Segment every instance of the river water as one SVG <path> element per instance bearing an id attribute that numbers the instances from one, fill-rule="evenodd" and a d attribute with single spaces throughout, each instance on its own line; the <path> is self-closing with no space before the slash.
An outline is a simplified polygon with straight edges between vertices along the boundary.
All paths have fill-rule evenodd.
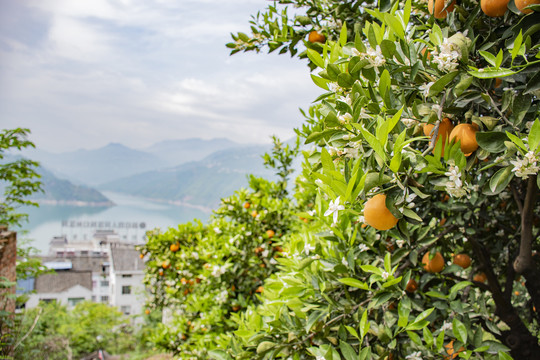
<path id="1" fill-rule="evenodd" d="M 90 236 L 96 228 L 106 229 L 112 227 L 124 239 L 141 241 L 144 237 L 144 233 L 148 230 L 158 228 L 165 230 L 170 227 L 176 227 L 178 224 L 188 222 L 196 218 L 205 221 L 209 218 L 210 214 L 199 209 L 187 206 L 173 205 L 155 202 L 132 196 L 109 192 L 102 192 L 117 206 L 109 207 L 75 206 L 61 205 L 42 205 L 38 208 L 33 207 L 25 208 L 20 211 L 29 214 L 29 221 L 23 224 L 22 229 L 18 230 L 20 241 L 29 240 L 31 245 L 44 254 L 48 253 L 49 243 L 53 236 L 67 235 L 69 239 L 83 240 Z"/>

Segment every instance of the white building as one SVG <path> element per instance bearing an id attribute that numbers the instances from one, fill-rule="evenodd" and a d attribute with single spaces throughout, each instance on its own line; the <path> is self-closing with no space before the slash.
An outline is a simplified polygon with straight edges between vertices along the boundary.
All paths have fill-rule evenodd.
<path id="1" fill-rule="evenodd" d="M 110 304 L 119 308 L 121 312 L 127 315 L 136 314 L 141 314 L 145 298 L 145 290 L 143 282 L 144 274 L 144 262 L 139 256 L 139 252 L 132 247 L 118 247 L 110 246 L 110 270 L 109 274 L 110 282 L 110 293 L 111 295 Z"/>
<path id="2" fill-rule="evenodd" d="M 28 308 L 36 307 L 40 301 L 49 302 L 54 301 L 63 305 L 67 305 L 70 308 L 74 306 L 79 302 L 84 301 L 88 301 L 92 299 L 92 271 L 57 270 L 55 274 L 45 274 L 40 276 L 35 280 L 34 287 L 36 293 L 30 294 L 26 306 Z"/>

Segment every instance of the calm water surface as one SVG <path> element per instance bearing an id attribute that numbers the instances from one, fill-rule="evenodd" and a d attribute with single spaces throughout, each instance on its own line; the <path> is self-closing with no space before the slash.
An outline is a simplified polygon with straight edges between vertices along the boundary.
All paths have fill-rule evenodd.
<path id="1" fill-rule="evenodd" d="M 195 208 L 159 203 L 127 195 L 109 192 L 102 192 L 117 206 L 109 207 L 82 207 L 62 205 L 42 205 L 38 208 L 26 208 L 21 211 L 29 214 L 29 221 L 22 226 L 22 230 L 26 231 L 25 235 L 20 232 L 19 238 L 32 240 L 31 245 L 38 249 L 43 253 L 47 253 L 51 237 L 63 235 L 80 240 L 92 233 L 94 226 L 101 224 L 101 228 L 106 228 L 107 223 L 116 227 L 116 231 L 125 239 L 143 238 L 145 231 L 156 228 L 163 230 L 190 221 L 195 218 L 204 221 L 208 219 L 210 214 Z M 144 227 L 140 223 L 144 223 Z"/>

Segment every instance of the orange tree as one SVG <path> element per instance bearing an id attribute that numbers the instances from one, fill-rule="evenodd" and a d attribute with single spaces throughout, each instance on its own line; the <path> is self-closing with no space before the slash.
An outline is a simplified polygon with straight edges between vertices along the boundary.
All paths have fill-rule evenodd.
<path id="1" fill-rule="evenodd" d="M 285 256 L 277 259 L 281 269 L 265 281 L 262 303 L 232 317 L 239 326 L 231 343 L 210 353 L 217 359 L 454 359 L 540 359 L 539 333 L 540 285 L 538 250 L 538 183 L 540 131 L 539 111 L 540 71 L 540 5 L 530 5 L 524 15 L 510 0 L 499 16 L 483 8 L 496 6 L 469 0 L 435 6 L 438 19 L 429 13 L 427 3 L 416 1 L 385 1 L 281 0 L 253 18 L 251 35 L 239 33 L 229 45 L 233 52 L 268 49 L 308 58 L 314 83 L 324 91 L 305 115 L 306 123 L 296 132 L 315 148 L 305 153 L 304 170 L 298 181 L 298 196 L 314 197 L 314 206 L 299 215 L 310 221 L 287 239 Z M 326 43 L 304 42 L 306 50 L 298 55 L 299 44 L 313 29 L 325 34 Z M 287 5 L 294 4 L 294 17 L 287 16 Z"/>
<path id="2" fill-rule="evenodd" d="M 209 350 L 219 346 L 227 347 L 231 333 L 238 326 L 231 318 L 232 314 L 245 311 L 248 306 L 258 303 L 257 297 L 264 291 L 263 280 L 277 270 L 277 262 L 282 250 L 281 245 L 299 219 L 293 215 L 294 205 L 288 196 L 287 179 L 292 170 L 292 160 L 297 152 L 298 144 L 292 147 L 285 145 L 274 139 L 274 147 L 271 155 L 265 155 L 265 163 L 276 170 L 278 177 L 276 182 L 250 176 L 248 189 L 239 190 L 232 196 L 222 199 L 221 205 L 207 224 L 195 221 L 162 232 L 158 231 L 148 232 L 148 242 L 140 248 L 141 254 L 146 260 L 145 282 L 150 293 L 147 305 L 147 316 L 164 309 L 164 320 L 151 336 L 151 340 L 156 346 L 187 358 L 207 359 Z"/>

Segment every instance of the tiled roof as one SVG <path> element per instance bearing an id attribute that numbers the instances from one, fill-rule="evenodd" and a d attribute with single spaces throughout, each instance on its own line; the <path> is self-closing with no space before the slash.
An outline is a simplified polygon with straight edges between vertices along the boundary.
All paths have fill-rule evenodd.
<path id="1" fill-rule="evenodd" d="M 144 270 L 144 263 L 142 259 L 140 259 L 139 253 L 140 252 L 132 248 L 119 248 L 111 247 L 111 258 L 112 266 L 115 271 L 140 271 Z"/>
<path id="2" fill-rule="evenodd" d="M 80 285 L 92 291 L 92 271 L 60 271 L 56 273 L 40 275 L 35 281 L 35 289 L 37 293 L 57 293 L 62 292 L 77 285 Z"/>

